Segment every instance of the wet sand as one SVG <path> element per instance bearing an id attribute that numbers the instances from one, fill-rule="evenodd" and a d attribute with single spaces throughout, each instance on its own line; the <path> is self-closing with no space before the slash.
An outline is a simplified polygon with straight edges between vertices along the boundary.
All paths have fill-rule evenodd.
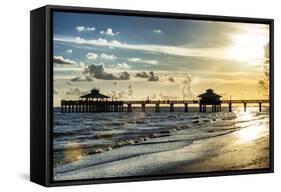
<path id="1" fill-rule="evenodd" d="M 257 135 L 251 135 L 251 130 L 241 130 L 237 132 L 233 132 L 232 134 L 224 136 L 220 138 L 220 142 L 225 144 L 221 149 L 216 151 L 215 154 L 211 154 L 193 162 L 189 162 L 169 170 L 167 172 L 176 173 L 204 172 L 213 171 L 240 170 L 247 169 L 261 169 L 270 167 L 270 161 L 269 157 L 270 153 L 269 142 L 269 132 L 268 127 L 250 127 L 249 129 L 260 129 L 259 133 L 253 133 Z M 212 138 L 202 142 L 206 143 L 204 145 L 208 146 L 217 145 L 217 140 Z M 198 146 L 200 143 L 198 141 Z"/>

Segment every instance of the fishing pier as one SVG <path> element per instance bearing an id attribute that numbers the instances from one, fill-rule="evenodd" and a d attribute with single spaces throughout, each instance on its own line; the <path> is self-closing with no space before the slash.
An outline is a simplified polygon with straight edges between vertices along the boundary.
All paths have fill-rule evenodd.
<path id="1" fill-rule="evenodd" d="M 98 89 L 93 89 L 89 94 L 81 96 L 79 100 L 61 100 L 61 112 L 66 113 L 86 113 L 109 112 L 132 112 L 132 106 L 140 106 L 142 112 L 146 112 L 146 106 L 155 106 L 155 112 L 160 112 L 161 105 L 164 106 L 169 106 L 170 112 L 174 112 L 175 105 L 179 106 L 180 105 L 184 107 L 184 112 L 189 112 L 189 106 L 192 105 L 192 106 L 197 105 L 199 108 L 199 112 L 207 112 L 207 107 L 211 105 L 211 111 L 216 112 L 221 111 L 221 105 L 228 106 L 228 111 L 232 112 L 233 105 L 241 104 L 246 112 L 248 104 L 255 104 L 258 106 L 260 113 L 262 110 L 262 104 L 269 104 L 269 100 L 265 99 L 259 99 L 237 100 L 220 100 L 220 96 L 213 92 L 213 90 L 209 89 L 204 93 L 198 96 L 200 100 L 139 100 L 121 101 L 117 101 L 109 100 L 108 101 L 109 97 L 100 93 Z"/>

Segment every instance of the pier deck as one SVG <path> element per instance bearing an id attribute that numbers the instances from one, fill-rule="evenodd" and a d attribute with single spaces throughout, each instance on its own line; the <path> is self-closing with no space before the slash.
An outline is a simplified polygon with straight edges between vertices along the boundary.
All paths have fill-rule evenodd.
<path id="1" fill-rule="evenodd" d="M 155 105 L 155 112 L 160 112 L 161 105 L 170 105 L 170 112 L 174 112 L 174 105 L 184 105 L 184 111 L 188 113 L 188 105 L 195 104 L 199 105 L 200 112 L 206 112 L 206 107 L 203 111 L 199 100 L 138 100 L 116 101 L 110 101 L 106 100 L 104 101 L 82 100 L 61 100 L 61 112 L 67 113 L 68 112 L 123 112 L 126 105 L 127 112 L 132 112 L 132 105 L 137 105 L 141 106 L 143 113 L 146 109 L 146 105 Z M 232 112 L 232 104 L 243 104 L 245 112 L 248 104 L 258 104 L 259 108 L 259 111 L 262 111 L 262 104 L 269 103 L 270 101 L 266 99 L 246 99 L 244 100 L 221 100 L 221 105 L 217 105 L 214 109 L 212 105 L 212 111 L 220 111 L 222 105 L 228 105 L 229 111 Z"/>

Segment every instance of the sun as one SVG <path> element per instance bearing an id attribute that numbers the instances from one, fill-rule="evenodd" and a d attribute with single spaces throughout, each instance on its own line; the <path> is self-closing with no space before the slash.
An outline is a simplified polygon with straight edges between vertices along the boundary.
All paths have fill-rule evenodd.
<path id="1" fill-rule="evenodd" d="M 245 61 L 249 63 L 250 64 L 252 64 L 259 60 L 264 59 L 264 46 L 265 46 L 267 42 L 265 37 L 259 34 L 255 34 L 252 33 L 248 34 L 239 34 L 233 35 L 232 40 L 233 38 L 233 45 L 228 48 L 226 52 L 227 56 L 231 58 L 232 59 L 240 61 Z"/>

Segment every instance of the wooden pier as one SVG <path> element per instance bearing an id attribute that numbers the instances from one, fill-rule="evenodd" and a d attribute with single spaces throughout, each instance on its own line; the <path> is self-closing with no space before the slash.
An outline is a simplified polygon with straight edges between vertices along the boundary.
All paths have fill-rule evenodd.
<path id="1" fill-rule="evenodd" d="M 79 113 L 110 112 L 124 112 L 124 106 L 126 106 L 127 112 L 132 112 L 132 106 L 134 105 L 141 106 L 141 111 L 144 112 L 146 111 L 146 105 L 155 105 L 155 112 L 160 112 L 161 105 L 170 106 L 170 112 L 174 112 L 175 105 L 184 105 L 184 112 L 189 112 L 189 105 L 199 105 L 199 112 L 207 112 L 207 106 L 211 106 L 211 111 L 216 112 L 221 111 L 221 105 L 228 105 L 229 112 L 232 112 L 232 104 L 243 104 L 245 112 L 247 108 L 247 104 L 258 104 L 260 113 L 262 110 L 262 104 L 269 103 L 269 100 L 250 99 L 246 100 L 220 100 L 221 96 L 217 94 L 211 89 L 207 89 L 205 93 L 199 95 L 199 100 L 141 100 L 119 101 L 111 101 L 107 100 L 111 97 L 101 94 L 98 89 L 92 89 L 90 93 L 80 96 L 80 100 L 61 100 L 61 113 L 71 113 L 75 112 Z"/>
<path id="2" fill-rule="evenodd" d="M 76 113 L 83 112 L 123 112 L 123 106 L 124 106 L 122 101 L 96 101 L 82 100 L 74 101 L 70 100 L 66 101 L 67 100 L 62 100 L 61 103 L 61 112 L 65 113 L 78 112 Z"/>
<path id="3" fill-rule="evenodd" d="M 170 108 L 169 112 L 174 112 L 175 105 L 180 106 L 181 104 L 184 108 L 184 112 L 189 112 L 189 105 L 197 105 L 200 112 L 207 112 L 207 105 L 202 105 L 199 100 L 141 100 L 119 101 L 103 101 L 81 100 L 61 100 L 61 112 L 66 113 L 71 113 L 75 112 L 80 113 L 87 112 L 91 113 L 91 112 L 132 112 L 132 105 L 141 107 L 141 111 L 144 112 L 146 111 L 146 105 L 152 106 L 150 105 L 155 106 L 155 112 L 161 112 L 161 105 L 166 107 L 168 105 Z M 263 99 L 248 99 L 246 100 L 220 100 L 221 104 L 215 106 L 211 105 L 211 111 L 213 112 L 217 111 L 221 111 L 221 105 L 228 106 L 228 111 L 232 113 L 233 104 L 243 106 L 245 112 L 247 109 L 247 104 L 256 104 L 260 112 L 262 111 L 262 104 L 269 104 L 269 100 Z M 126 111 L 124 109 L 126 106 Z"/>

